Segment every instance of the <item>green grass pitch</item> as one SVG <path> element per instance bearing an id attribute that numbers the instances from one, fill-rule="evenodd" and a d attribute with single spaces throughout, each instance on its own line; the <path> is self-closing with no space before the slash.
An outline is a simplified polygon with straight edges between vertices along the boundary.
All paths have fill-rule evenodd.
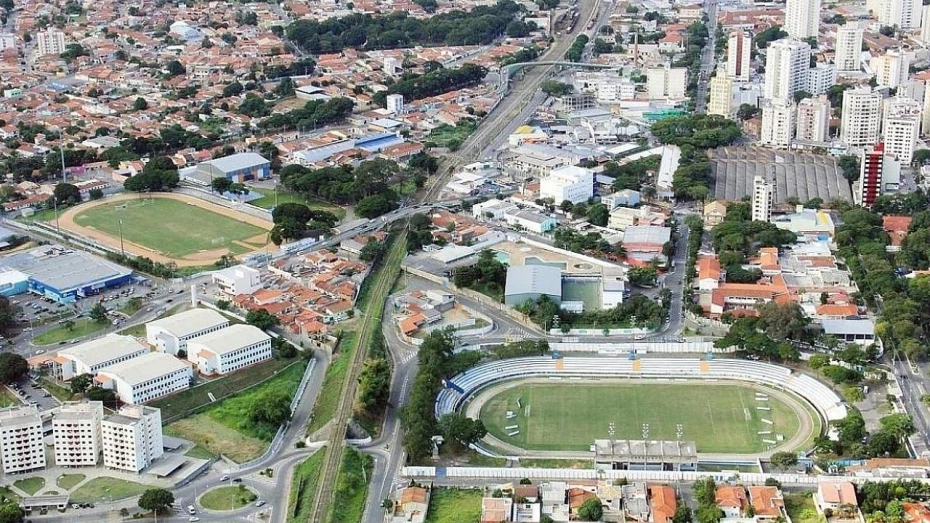
<path id="1" fill-rule="evenodd" d="M 530 450 L 587 450 L 594 440 L 608 438 L 608 426 L 614 422 L 616 439 L 643 439 L 643 425 L 648 424 L 648 440 L 694 440 L 700 453 L 751 453 L 765 451 L 767 446 L 763 439 L 775 440 L 775 434 L 782 434 L 787 442 L 800 430 L 800 418 L 790 406 L 770 396 L 768 401 L 755 401 L 755 389 L 739 385 L 649 382 L 633 384 L 565 382 L 559 384 L 525 383 L 501 392 L 483 405 L 479 415 L 490 433 L 505 442 Z M 520 435 L 509 437 L 506 427 L 519 426 Z M 513 419 L 505 419 L 506 411 L 512 411 L 518 415 Z M 758 431 L 772 431 L 771 435 L 759 435 Z M 770 411 L 757 410 L 756 407 L 770 407 Z M 763 419 L 774 422 L 770 426 Z M 682 429 L 678 436 L 678 424 Z"/>
<path id="2" fill-rule="evenodd" d="M 97 206 L 75 215 L 76 224 L 104 232 L 119 239 L 121 219 L 123 238 L 128 241 L 155 250 L 166 256 L 178 258 L 205 250 L 228 248 L 232 254 L 240 254 L 261 248 L 265 242 L 250 249 L 233 242 L 252 238 L 268 232 L 260 228 L 185 202 L 166 198 L 127 200 Z"/>

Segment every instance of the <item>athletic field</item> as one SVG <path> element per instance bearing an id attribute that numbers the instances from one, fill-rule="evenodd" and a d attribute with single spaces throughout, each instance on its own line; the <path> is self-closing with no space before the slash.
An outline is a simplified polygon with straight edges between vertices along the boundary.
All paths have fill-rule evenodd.
<path id="1" fill-rule="evenodd" d="M 122 220 L 122 239 L 169 258 L 198 258 L 201 253 L 205 261 L 213 261 L 223 254 L 237 255 L 257 250 L 268 244 L 267 230 L 181 200 L 157 197 L 141 199 L 125 199 L 91 207 L 77 213 L 74 220 L 77 225 L 99 231 L 119 241 Z"/>
<path id="2" fill-rule="evenodd" d="M 565 380 L 560 383 L 521 383 L 499 393 L 481 407 L 480 416 L 490 434 L 507 443 L 530 450 L 587 450 L 594 440 L 608 438 L 609 424 L 614 423 L 616 439 L 694 440 L 700 453 L 754 453 L 764 451 L 772 445 L 762 439 L 775 440 L 781 434 L 786 442 L 798 433 L 802 423 L 795 409 L 804 409 L 799 405 L 789 405 L 769 395 L 768 401 L 757 401 L 756 392 L 762 390 L 736 384 L 714 384 L 653 382 L 596 384 Z M 514 419 L 506 419 L 507 410 L 517 415 Z M 519 435 L 507 436 L 518 429 Z M 756 407 L 770 408 L 766 412 Z"/>

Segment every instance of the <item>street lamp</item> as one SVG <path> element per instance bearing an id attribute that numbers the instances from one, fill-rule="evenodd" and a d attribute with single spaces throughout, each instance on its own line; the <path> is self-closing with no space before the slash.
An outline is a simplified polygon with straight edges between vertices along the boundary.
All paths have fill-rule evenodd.
<path id="1" fill-rule="evenodd" d="M 119 223 L 120 246 L 122 256 L 125 256 L 124 248 L 123 235 L 122 228 L 123 222 L 120 218 Z"/>

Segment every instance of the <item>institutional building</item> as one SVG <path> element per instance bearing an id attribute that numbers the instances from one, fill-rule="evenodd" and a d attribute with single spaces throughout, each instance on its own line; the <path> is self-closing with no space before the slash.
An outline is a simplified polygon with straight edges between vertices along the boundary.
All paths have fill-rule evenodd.
<path id="1" fill-rule="evenodd" d="M 109 468 L 138 472 L 146 468 L 164 453 L 160 409 L 143 406 L 123 407 L 118 414 L 107 417 L 101 424 L 104 465 Z"/>
<path id="2" fill-rule="evenodd" d="M 243 265 L 237 265 L 213 273 L 212 278 L 213 283 L 217 285 L 220 291 L 228 296 L 233 297 L 242 294 L 251 294 L 262 288 L 261 277 L 261 273 L 256 269 Z"/>
<path id="3" fill-rule="evenodd" d="M 144 355 L 150 352 L 149 348 L 131 336 L 112 333 L 107 336 L 86 342 L 60 351 L 56 357 L 51 360 L 52 371 L 58 379 L 66 381 L 77 375 L 86 374 L 94 375 L 103 368 Z"/>
<path id="4" fill-rule="evenodd" d="M 46 464 L 45 446 L 43 440 L 43 427 L 37 408 L 29 406 L 23 406 L 0 410 L 0 458 L 2 462 L 3 472 L 7 474 L 27 471 L 44 468 Z"/>
<path id="5" fill-rule="evenodd" d="M 847 90 L 843 92 L 842 113 L 840 131 L 840 141 L 851 147 L 861 147 L 872 146 L 878 141 L 880 124 L 882 95 L 873 91 L 868 87 Z"/>
<path id="6" fill-rule="evenodd" d="M 691 441 L 635 440 L 617 440 L 599 439 L 594 441 L 595 453 L 595 468 L 599 470 L 642 470 L 665 471 L 697 471 L 697 455 L 695 442 Z"/>
<path id="7" fill-rule="evenodd" d="M 188 340 L 226 328 L 229 324 L 229 320 L 221 314 L 211 309 L 193 309 L 150 322 L 146 324 L 146 340 L 160 351 L 175 355 L 182 350 L 186 350 Z"/>
<path id="8" fill-rule="evenodd" d="M 64 467 L 95 466 L 99 461 L 102 450 L 101 423 L 103 416 L 103 404 L 98 400 L 88 402 L 74 402 L 64 403 L 57 411 L 52 419 L 52 428 L 54 447 L 55 465 Z"/>
<path id="9" fill-rule="evenodd" d="M 196 166 L 196 171 L 211 179 L 218 178 L 225 178 L 233 182 L 240 183 L 248 181 L 268 179 L 271 175 L 270 161 L 256 153 L 239 153 L 203 162 Z"/>
<path id="10" fill-rule="evenodd" d="M 102 387 L 114 390 L 121 401 L 131 405 L 142 403 L 188 388 L 193 377 L 191 365 L 173 356 L 163 353 L 153 352 L 100 370 L 95 378 L 95 382 Z"/>
<path id="11" fill-rule="evenodd" d="M 752 38 L 748 32 L 741 30 L 731 31 L 728 37 L 726 77 L 734 81 L 741 82 L 748 82 L 750 78 L 751 66 L 751 56 Z"/>
<path id="12" fill-rule="evenodd" d="M 593 196 L 594 184 L 593 172 L 589 169 L 575 166 L 566 166 L 554 170 L 547 176 L 540 180 L 540 198 L 552 198 L 556 206 L 566 200 L 576 203 L 586 202 Z"/>
<path id="13" fill-rule="evenodd" d="M 195 364 L 199 372 L 205 374 L 216 374 L 223 375 L 273 358 L 271 337 L 260 329 L 251 325 L 237 324 L 218 331 L 198 337 L 188 343 L 188 360 Z"/>
<path id="14" fill-rule="evenodd" d="M 820 20 L 821 0 L 787 0 L 785 6 L 785 21 L 784 28 L 790 38 L 801 39 L 812 37 L 816 38 L 819 32 Z"/>
<path id="15" fill-rule="evenodd" d="M 835 41 L 835 57 L 834 61 L 837 71 L 842 72 L 858 72 L 861 68 L 861 60 L 863 33 L 863 28 L 850 24 L 846 24 L 837 29 Z"/>
<path id="16" fill-rule="evenodd" d="M 763 94 L 764 98 L 773 99 L 790 100 L 797 91 L 807 90 L 808 85 L 808 71 L 810 67 L 810 61 L 811 49 L 809 43 L 790 39 L 782 39 L 771 43 L 767 49 Z"/>

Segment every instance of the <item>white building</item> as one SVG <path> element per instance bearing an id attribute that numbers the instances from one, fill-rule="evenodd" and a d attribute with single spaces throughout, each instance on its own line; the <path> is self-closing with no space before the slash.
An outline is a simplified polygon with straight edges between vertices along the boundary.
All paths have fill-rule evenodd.
<path id="1" fill-rule="evenodd" d="M 808 73 L 807 87 L 806 91 L 813 95 L 817 95 L 826 94 L 829 88 L 836 84 L 837 78 L 837 71 L 835 65 L 831 64 L 818 63 L 815 67 L 809 68 Z"/>
<path id="2" fill-rule="evenodd" d="M 760 139 L 762 145 L 778 148 L 786 149 L 790 146 L 795 126 L 795 118 L 796 110 L 792 101 L 780 99 L 774 100 L 765 100 L 762 109 L 762 117 Z"/>
<path id="3" fill-rule="evenodd" d="M 925 82 L 925 93 L 923 105 L 922 116 L 922 126 L 921 130 L 923 134 L 930 134 L 930 80 Z"/>
<path id="4" fill-rule="evenodd" d="M 566 166 L 554 170 L 547 176 L 540 179 L 540 198 L 552 198 L 557 206 L 566 200 L 576 203 L 585 202 L 593 196 L 593 173 L 590 169 L 574 166 Z"/>
<path id="5" fill-rule="evenodd" d="M 103 416 L 103 403 L 98 400 L 88 402 L 70 402 L 62 404 L 52 419 L 52 427 L 55 462 L 56 466 L 72 467 L 97 465 L 102 451 L 101 423 Z"/>
<path id="6" fill-rule="evenodd" d="M 475 219 L 484 220 L 501 220 L 506 212 L 515 211 L 519 208 L 512 203 L 494 199 L 485 201 L 472 205 L 472 214 Z"/>
<path id="7" fill-rule="evenodd" d="M 29 406 L 23 406 L 0 410 L 0 459 L 2 459 L 3 472 L 7 474 L 45 468 L 46 464 L 45 446 L 43 440 L 43 429 L 41 419 L 36 408 Z"/>
<path id="8" fill-rule="evenodd" d="M 260 329 L 251 325 L 237 324 L 196 338 L 188 342 L 188 360 L 195 364 L 200 372 L 204 374 L 216 374 L 223 375 L 268 360 L 272 358 L 271 337 Z"/>
<path id="9" fill-rule="evenodd" d="M 60 351 L 54 361 L 57 377 L 62 380 L 69 380 L 76 375 L 87 374 L 95 375 L 98 371 L 106 367 L 144 355 L 150 352 L 149 348 L 131 336 L 112 333 L 104 337 L 89 341 Z"/>
<path id="10" fill-rule="evenodd" d="M 403 95 L 399 94 L 390 94 L 386 96 L 386 110 L 396 115 L 402 115 L 404 112 L 404 99 Z"/>
<path id="11" fill-rule="evenodd" d="M 851 147 L 859 147 L 872 146 L 878 141 L 881 116 L 881 105 L 882 97 L 880 93 L 872 92 L 867 86 L 862 88 L 846 90 L 843 94 L 842 113 L 840 131 L 840 141 Z"/>
<path id="12" fill-rule="evenodd" d="M 921 119 L 921 104 L 916 101 L 907 98 L 895 97 L 885 101 L 884 115 L 882 129 L 883 138 L 886 153 L 896 156 L 900 163 L 906 165 L 911 164 L 920 129 Z"/>
<path id="13" fill-rule="evenodd" d="M 673 68 L 668 63 L 663 66 L 646 68 L 648 93 L 650 100 L 681 100 L 686 98 L 687 78 L 687 69 L 678 67 Z"/>
<path id="14" fill-rule="evenodd" d="M 920 39 L 925 46 L 930 45 L 930 6 L 922 6 L 922 13 L 920 31 Z"/>
<path id="15" fill-rule="evenodd" d="M 2 33 L 0 36 L 0 51 L 3 51 L 7 49 L 16 49 L 16 35 L 11 33 Z"/>
<path id="16" fill-rule="evenodd" d="M 753 192 L 751 206 L 751 216 L 753 221 L 761 221 L 768 222 L 771 216 L 774 194 L 774 185 L 770 183 L 763 177 L 756 175 L 753 181 Z"/>
<path id="17" fill-rule="evenodd" d="M 750 78 L 751 66 L 751 56 L 752 38 L 748 32 L 741 30 L 736 30 L 729 33 L 728 39 L 727 56 L 726 77 L 734 81 L 741 82 L 748 82 Z"/>
<path id="18" fill-rule="evenodd" d="M 710 79 L 709 91 L 710 95 L 707 110 L 707 114 L 718 115 L 729 118 L 732 110 L 732 90 L 733 80 L 727 77 L 721 76 L 716 76 Z"/>
<path id="19" fill-rule="evenodd" d="M 796 130 L 795 138 L 799 141 L 808 142 L 824 142 L 827 140 L 829 131 L 829 119 L 831 107 L 828 99 L 824 96 L 820 96 L 815 98 L 808 98 L 801 101 L 797 107 Z"/>
<path id="20" fill-rule="evenodd" d="M 261 277 L 261 273 L 256 269 L 241 264 L 213 273 L 212 278 L 213 283 L 216 284 L 221 292 L 229 296 L 235 296 L 241 294 L 251 294 L 262 288 Z"/>
<path id="21" fill-rule="evenodd" d="M 550 231 L 556 227 L 557 223 L 556 219 L 541 213 L 531 210 L 521 210 L 515 209 L 504 213 L 503 220 L 510 226 L 526 230 L 538 235 L 544 234 Z"/>
<path id="22" fill-rule="evenodd" d="M 790 38 L 801 39 L 812 37 L 816 38 L 819 32 L 821 3 L 821 0 L 787 0 L 785 7 L 785 21 L 784 28 Z"/>
<path id="23" fill-rule="evenodd" d="M 153 352 L 146 355 L 108 367 L 99 371 L 94 381 L 103 387 L 114 390 L 121 401 L 128 404 L 138 404 L 182 390 L 189 388 L 193 375 L 191 365 L 168 354 L 157 352 Z"/>
<path id="24" fill-rule="evenodd" d="M 186 350 L 187 340 L 222 329 L 229 325 L 229 320 L 221 314 L 210 309 L 192 309 L 169 317 L 146 323 L 146 335 L 148 342 L 154 346 L 160 351 L 175 355 L 181 350 Z"/>
<path id="25" fill-rule="evenodd" d="M 907 53 L 899 49 L 887 51 L 884 55 L 872 57 L 870 61 L 870 67 L 875 74 L 878 87 L 883 87 L 896 88 L 908 79 L 910 59 Z"/>
<path id="26" fill-rule="evenodd" d="M 65 36 L 63 32 L 54 28 L 37 33 L 37 43 L 35 48 L 36 58 L 48 55 L 59 55 L 65 51 Z"/>
<path id="27" fill-rule="evenodd" d="M 101 425 L 104 465 L 109 468 L 138 472 L 143 470 L 164 454 L 160 409 L 144 406 L 123 407 L 118 414 L 109 416 L 102 421 Z"/>
<path id="28" fill-rule="evenodd" d="M 763 94 L 765 98 L 773 99 L 789 99 L 798 91 L 806 90 L 808 86 L 808 72 L 810 68 L 810 61 L 811 49 L 809 43 L 788 39 L 782 39 L 771 43 L 767 49 L 765 68 L 765 76 Z"/>
<path id="29" fill-rule="evenodd" d="M 835 41 L 835 61 L 836 69 L 840 72 L 858 72 L 861 68 L 861 60 L 863 33 L 863 28 L 850 24 L 846 24 L 837 29 Z"/>
<path id="30" fill-rule="evenodd" d="M 920 26 L 921 20 L 921 14 L 922 0 L 877 0 L 877 5 L 874 13 L 881 25 L 890 26 L 894 26 L 904 29 L 916 28 Z"/>

